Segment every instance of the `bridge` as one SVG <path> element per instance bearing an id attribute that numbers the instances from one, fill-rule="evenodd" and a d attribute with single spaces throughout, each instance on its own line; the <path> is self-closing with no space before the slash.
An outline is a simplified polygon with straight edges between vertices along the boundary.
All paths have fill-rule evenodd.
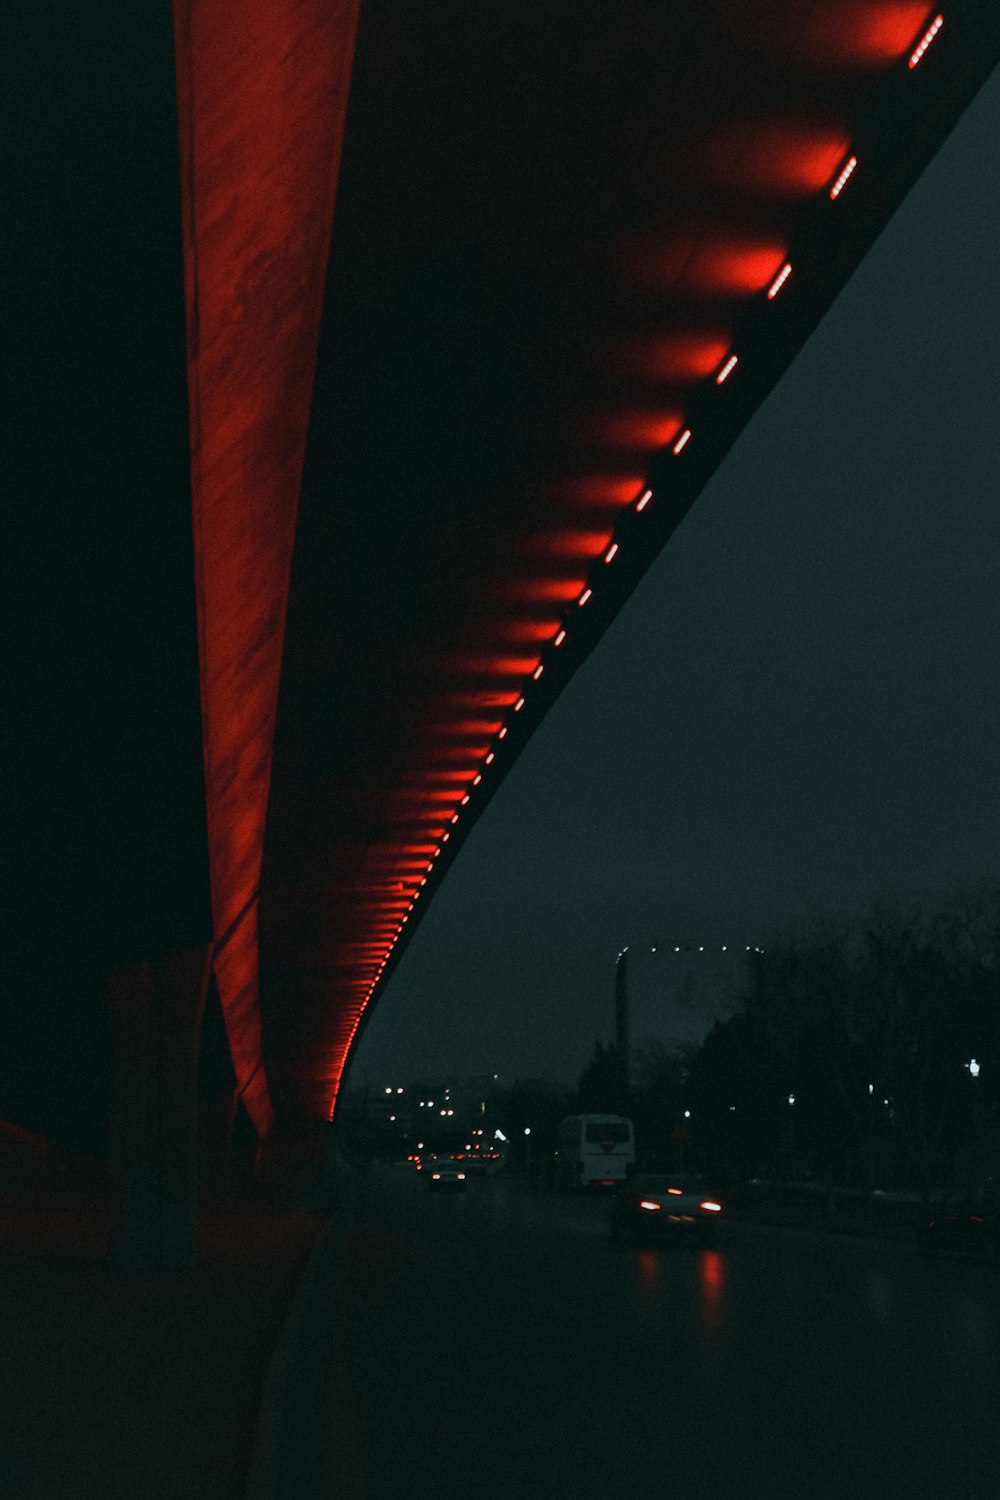
<path id="1" fill-rule="evenodd" d="M 264 1141 L 330 1118 L 364 1024 L 469 832 L 549 706 L 594 646 L 998 61 L 1000 16 L 990 0 L 815 0 L 680 0 L 674 5 L 514 1 L 471 15 L 463 5 L 301 0 L 248 7 L 237 30 L 224 0 L 175 0 L 173 15 L 97 0 L 78 14 L 24 25 L 9 91 L 17 143 L 11 276 L 19 561 L 8 591 L 18 672 L 11 691 L 18 870 L 10 1002 L 15 1117 L 38 1091 L 62 1094 L 82 1086 L 70 1039 L 112 1025 L 119 1142 L 146 1142 L 122 1170 L 133 1205 L 148 1157 L 168 1198 L 166 1161 L 190 1132 L 189 1090 L 205 999 L 222 1011 L 240 1099 Z"/>

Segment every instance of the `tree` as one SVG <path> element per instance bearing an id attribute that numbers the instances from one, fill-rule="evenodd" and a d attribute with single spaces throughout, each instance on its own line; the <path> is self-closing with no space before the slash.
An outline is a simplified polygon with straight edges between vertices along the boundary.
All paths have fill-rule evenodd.
<path id="1" fill-rule="evenodd" d="M 628 1114 L 628 1087 L 624 1060 L 618 1047 L 613 1044 L 604 1045 L 596 1039 L 593 1054 L 580 1075 L 573 1106 L 578 1113 Z"/>

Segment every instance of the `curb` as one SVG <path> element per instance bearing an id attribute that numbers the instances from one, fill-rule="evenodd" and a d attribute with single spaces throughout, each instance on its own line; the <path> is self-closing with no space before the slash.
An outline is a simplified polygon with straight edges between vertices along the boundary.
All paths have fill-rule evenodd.
<path id="1" fill-rule="evenodd" d="M 285 1402 L 307 1308 L 313 1297 L 317 1275 L 333 1226 L 331 1216 L 320 1231 L 304 1268 L 266 1370 L 256 1421 L 246 1484 L 244 1492 L 245 1500 L 279 1500 L 279 1482 L 283 1432 L 285 1427 Z"/>

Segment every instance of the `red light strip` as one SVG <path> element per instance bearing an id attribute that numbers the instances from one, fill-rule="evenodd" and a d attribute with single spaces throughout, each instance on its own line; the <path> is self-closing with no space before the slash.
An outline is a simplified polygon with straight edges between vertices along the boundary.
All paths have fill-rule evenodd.
<path id="1" fill-rule="evenodd" d="M 908 65 L 910 70 L 915 68 L 940 30 L 944 23 L 943 15 L 939 13 L 926 31 L 910 57 Z"/>
<path id="2" fill-rule="evenodd" d="M 831 200 L 835 200 L 840 194 L 857 166 L 857 157 L 852 155 L 844 165 L 831 186 L 829 194 Z"/>
<path id="3" fill-rule="evenodd" d="M 927 30 L 910 59 L 910 67 L 915 67 L 943 24 L 943 17 L 939 15 Z M 836 200 L 856 168 L 857 158 L 853 154 L 844 164 L 830 188 L 830 198 Z M 406 912 L 367 992 L 370 998 L 383 973 L 410 912 Z M 767 290 L 767 298 L 772 301 L 791 275 L 792 265 L 785 262 Z M 738 355 L 731 354 L 714 377 L 720 387 L 728 378 L 739 362 Z M 691 440 L 692 430 L 685 427 L 672 446 L 673 455 L 679 455 Z M 635 503 L 636 512 L 641 513 L 653 499 L 653 491 L 646 488 Z M 619 543 L 611 543 L 604 555 L 604 563 L 611 563 L 619 551 Z M 583 589 L 577 600 L 578 607 L 586 605 L 593 595 L 590 586 Z M 553 640 L 554 647 L 562 645 L 566 638 L 566 628 L 560 628 Z M 539 663 L 532 674 L 535 682 L 543 675 L 544 665 Z M 520 712 L 526 701 L 522 695 L 513 705 L 513 712 Z M 508 733 L 508 726 L 502 725 L 496 738 L 502 741 Z M 495 751 L 490 750 L 483 762 L 487 767 L 495 758 Z M 472 781 L 473 788 L 483 780 L 480 772 Z M 468 792 L 461 799 L 461 806 L 466 805 L 470 799 Z M 442 836 L 442 846 L 450 837 L 450 830 Z M 410 911 L 420 892 L 418 888 L 411 902 Z M 450 820 L 453 824 L 459 821 L 457 811 Z M 419 883 L 422 888 L 427 880 L 426 874 Z M 441 851 L 440 846 L 434 853 L 435 860 Z M 429 873 L 433 868 L 433 862 L 426 867 Z"/>

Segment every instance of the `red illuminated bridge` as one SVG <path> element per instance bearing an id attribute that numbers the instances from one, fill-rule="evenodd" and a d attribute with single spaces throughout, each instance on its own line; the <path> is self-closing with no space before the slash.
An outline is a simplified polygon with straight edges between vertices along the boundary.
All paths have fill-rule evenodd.
<path id="1" fill-rule="evenodd" d="M 58 29 L 38 19 L 16 101 L 23 114 L 14 292 L 24 315 L 18 346 L 29 569 L 15 584 L 23 651 L 18 797 L 25 811 L 23 948 L 36 957 L 56 930 L 108 970 L 119 1013 L 155 970 L 183 989 L 169 954 L 207 955 L 228 1031 L 240 1095 L 258 1131 L 330 1117 L 359 1031 L 470 829 L 561 688 L 584 660 L 998 60 L 1000 11 L 993 0 L 957 0 L 941 11 L 919 0 L 678 0 L 675 4 L 516 0 L 477 8 L 435 0 L 358 8 L 357 0 L 174 0 L 173 15 L 97 0 Z"/>

